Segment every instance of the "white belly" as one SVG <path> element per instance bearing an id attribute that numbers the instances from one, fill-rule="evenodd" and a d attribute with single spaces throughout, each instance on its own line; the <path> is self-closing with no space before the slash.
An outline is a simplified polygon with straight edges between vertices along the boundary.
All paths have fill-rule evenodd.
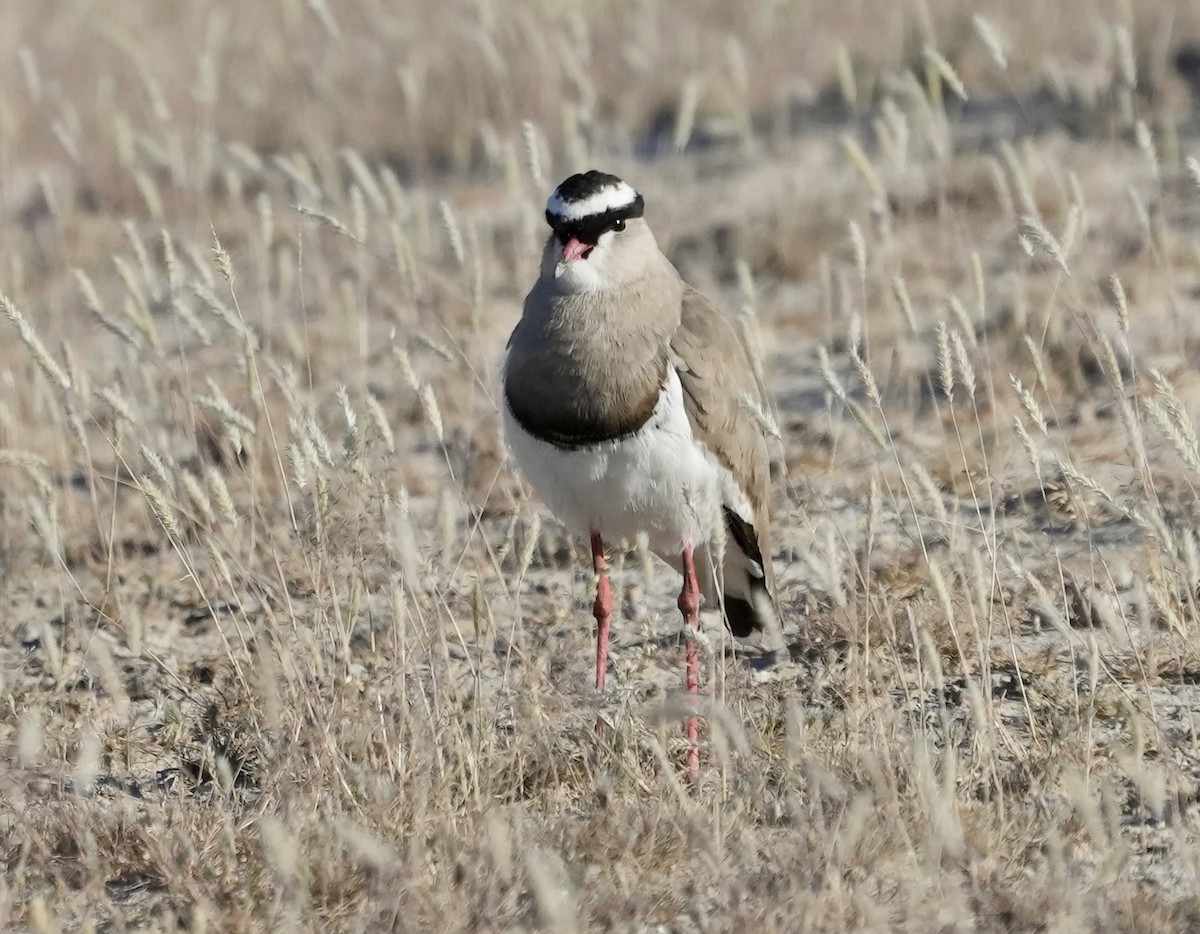
<path id="1" fill-rule="evenodd" d="M 673 367 L 668 367 L 668 382 L 652 416 L 640 430 L 628 437 L 579 450 L 565 450 L 529 435 L 512 416 L 506 401 L 503 406 L 506 440 L 517 463 L 552 512 L 575 534 L 585 538 L 598 530 L 606 541 L 632 540 L 641 531 L 648 535 L 650 547 L 659 554 L 677 556 L 685 544 L 702 545 L 711 540 L 721 518 L 720 505 L 729 500 L 733 479 L 694 438 L 684 405 L 681 383 Z"/>

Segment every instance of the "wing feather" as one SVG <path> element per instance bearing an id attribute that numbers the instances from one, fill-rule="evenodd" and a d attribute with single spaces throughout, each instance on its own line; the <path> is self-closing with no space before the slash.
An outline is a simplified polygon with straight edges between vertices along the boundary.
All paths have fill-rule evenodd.
<path id="1" fill-rule="evenodd" d="M 671 340 L 671 352 L 684 392 L 685 408 L 695 436 L 731 474 L 751 506 L 752 514 L 748 519 L 761 554 L 769 557 L 763 561 L 768 590 L 774 592 L 774 576 L 769 556 L 769 449 L 759 421 L 747 404 L 763 405 L 760 387 L 746 351 L 730 320 L 693 288 L 684 287 L 680 323 Z"/>

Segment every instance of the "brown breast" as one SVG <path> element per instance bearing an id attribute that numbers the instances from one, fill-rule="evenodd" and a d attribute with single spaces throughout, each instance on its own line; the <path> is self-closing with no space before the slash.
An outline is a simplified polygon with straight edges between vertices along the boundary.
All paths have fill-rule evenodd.
<path id="1" fill-rule="evenodd" d="M 639 430 L 651 418 L 666 376 L 666 356 L 662 354 L 656 366 L 611 367 L 583 366 L 576 359 L 545 349 L 541 352 L 525 353 L 509 360 L 505 382 L 506 401 L 516 421 L 530 434 L 562 448 L 579 448 L 625 437 Z"/>
<path id="2" fill-rule="evenodd" d="M 557 294 L 552 284 L 539 281 L 526 300 L 524 313 L 510 340 L 505 369 L 505 397 L 511 413 L 526 431 L 560 447 L 571 448 L 591 445 L 627 436 L 640 429 L 653 413 L 666 380 L 670 336 L 678 322 L 679 280 L 662 277 L 619 290 L 570 295 Z"/>

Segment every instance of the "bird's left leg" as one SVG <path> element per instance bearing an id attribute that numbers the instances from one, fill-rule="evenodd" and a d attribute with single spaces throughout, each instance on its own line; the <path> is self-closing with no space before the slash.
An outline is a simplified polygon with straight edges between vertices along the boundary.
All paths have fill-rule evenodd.
<path id="1" fill-rule="evenodd" d="M 690 543 L 685 545 L 682 554 L 683 585 L 678 600 L 678 606 L 687 628 L 686 681 L 687 690 L 690 695 L 697 696 L 699 691 L 699 656 L 697 639 L 700 623 L 700 591 L 694 563 L 693 547 Z M 695 783 L 698 776 L 699 760 L 698 737 L 698 717 L 691 715 L 687 724 L 687 736 L 689 743 L 686 772 L 689 783 Z"/>

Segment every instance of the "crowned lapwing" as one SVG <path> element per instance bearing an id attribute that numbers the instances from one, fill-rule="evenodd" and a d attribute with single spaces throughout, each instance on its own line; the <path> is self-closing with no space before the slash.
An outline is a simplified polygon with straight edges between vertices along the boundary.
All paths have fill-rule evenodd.
<path id="1" fill-rule="evenodd" d="M 694 695 L 699 689 L 698 629 L 701 598 L 720 611 L 735 637 L 778 632 L 768 534 L 769 456 L 760 413 L 763 400 L 751 364 L 730 320 L 685 282 L 659 247 L 645 219 L 643 197 L 622 179 L 593 170 L 564 180 L 548 199 L 545 216 L 550 229 L 538 278 L 524 302 L 523 315 L 512 334 L 504 367 L 503 412 L 507 442 L 517 463 L 554 514 L 575 534 L 589 539 L 599 585 L 593 611 L 597 623 L 596 690 L 604 689 L 612 605 L 603 546 L 644 533 L 652 550 L 683 574 L 678 604 L 688 631 L 686 687 Z M 695 716 L 688 721 L 688 773 L 694 779 L 698 762 Z"/>

